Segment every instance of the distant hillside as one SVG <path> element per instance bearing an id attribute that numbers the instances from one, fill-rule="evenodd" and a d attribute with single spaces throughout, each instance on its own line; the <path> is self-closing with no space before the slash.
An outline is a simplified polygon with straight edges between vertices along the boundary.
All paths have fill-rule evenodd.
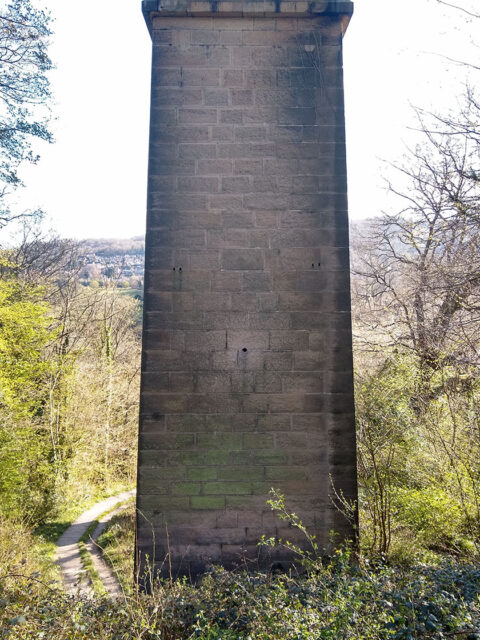
<path id="1" fill-rule="evenodd" d="M 85 253 L 93 253 L 99 256 L 141 255 L 144 255 L 145 245 L 144 237 L 134 237 L 127 239 L 111 239 L 105 238 L 84 240 L 80 244 Z"/>
<path id="2" fill-rule="evenodd" d="M 101 284 L 106 280 L 117 282 L 119 286 L 139 290 L 143 288 L 144 265 L 144 255 L 145 245 L 143 236 L 126 239 L 89 239 L 82 241 L 79 245 L 79 263 L 81 267 L 80 278 L 84 285 Z"/>

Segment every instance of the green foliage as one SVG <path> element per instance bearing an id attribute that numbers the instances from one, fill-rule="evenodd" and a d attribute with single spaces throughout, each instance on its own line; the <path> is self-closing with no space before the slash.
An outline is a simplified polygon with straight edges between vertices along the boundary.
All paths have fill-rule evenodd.
<path id="1" fill-rule="evenodd" d="M 428 548 L 438 549 L 442 551 L 454 549 L 460 542 L 458 536 L 461 531 L 464 520 L 464 514 L 458 500 L 440 487 L 429 486 L 418 489 L 399 488 L 395 501 L 398 511 L 398 520 L 409 526 L 415 533 L 419 542 Z"/>
<path id="2" fill-rule="evenodd" d="M 392 503 L 394 487 L 402 483 L 408 483 L 410 479 L 409 469 L 405 462 L 415 447 L 414 414 L 410 401 L 414 392 L 416 370 L 412 359 L 395 356 L 386 359 L 376 371 L 361 376 L 357 375 L 356 400 L 360 493 L 359 497 L 363 528 L 363 546 L 371 553 L 386 554 L 391 544 L 392 528 Z"/>
<path id="3" fill-rule="evenodd" d="M 43 290 L 35 285 L 30 285 L 14 278 L 0 280 L 0 356 L 2 364 L 0 371 L 0 407 L 16 418 L 30 417 L 41 410 L 43 398 L 38 392 L 38 388 L 44 380 L 51 365 L 44 357 L 45 347 L 56 337 L 50 326 L 52 321 L 51 310 L 47 304 L 42 301 Z"/>
<path id="4" fill-rule="evenodd" d="M 53 585 L 45 584 L 33 567 L 9 562 L 0 575 L 0 625 L 10 639 L 33 640 L 47 637 L 51 640 L 108 640 L 306 640 L 373 640 L 464 637 L 480 632 L 480 571 L 474 566 L 445 562 L 436 567 L 417 566 L 408 571 L 380 565 L 372 569 L 353 566 L 339 557 L 336 563 L 313 572 L 300 575 L 236 572 L 227 572 L 219 568 L 214 569 L 196 586 L 185 580 L 157 582 L 151 595 L 134 594 L 114 602 L 98 598 L 85 600 L 68 597 Z"/>
<path id="5" fill-rule="evenodd" d="M 358 432 L 361 542 L 364 551 L 371 555 L 387 557 L 397 562 L 415 563 L 419 560 L 435 559 L 435 554 L 446 553 L 466 557 L 477 557 L 479 547 L 479 475 L 480 441 L 478 427 L 478 409 L 480 395 L 468 372 L 462 375 L 458 367 L 445 367 L 426 376 L 422 372 L 419 359 L 412 355 L 402 354 L 398 352 L 389 356 L 375 369 L 358 374 L 356 411 Z M 464 379 L 469 381 L 465 388 Z"/>
<path id="6" fill-rule="evenodd" d="M 46 351 L 49 344 L 55 339 L 56 333 L 51 328 L 52 317 L 50 308 L 42 299 L 43 289 L 12 277 L 0 280 L 0 490 L 0 511 L 11 516 L 28 517 L 32 522 L 44 516 L 52 506 L 52 496 L 54 488 L 54 472 L 50 463 L 51 445 L 49 435 L 42 424 L 40 418 L 48 395 L 47 380 L 53 364 Z"/>
<path id="7" fill-rule="evenodd" d="M 246 640 L 399 640 L 455 638 L 476 639 L 480 629 L 480 570 L 476 566 L 445 560 L 434 566 L 418 565 L 406 570 L 382 564 L 370 566 L 369 561 L 353 565 L 350 552 L 340 549 L 326 563 L 314 551 L 301 553 L 308 564 L 308 570 L 300 573 L 228 572 L 218 567 L 214 568 L 196 585 L 185 579 L 154 581 L 152 594 L 141 594 L 130 588 L 129 594 L 118 600 L 73 598 L 64 594 L 35 560 L 32 541 L 27 530 L 0 523 L 0 532 L 5 540 L 24 541 L 24 545 L 0 544 L 0 625 L 6 637 L 16 640 L 39 640 L 47 637 L 51 640 Z M 115 537 L 127 544 L 122 548 L 131 555 L 133 544 L 133 510 L 116 517 L 105 536 L 110 550 L 115 547 Z M 270 499 L 271 506 L 279 515 L 303 528 L 296 515 L 290 514 L 281 495 L 275 492 Z M 128 568 L 124 580 L 132 579 Z"/>
<path id="8" fill-rule="evenodd" d="M 71 504 L 80 504 L 104 493 L 131 484 L 135 473 L 139 342 L 137 301 L 120 295 L 113 286 L 99 290 L 86 290 L 72 281 L 59 292 L 55 283 L 34 273 L 23 274 L 22 270 L 8 262 L 4 252 L 0 281 L 0 512 L 12 518 L 21 518 L 31 523 L 43 524 L 61 511 L 65 512 Z"/>

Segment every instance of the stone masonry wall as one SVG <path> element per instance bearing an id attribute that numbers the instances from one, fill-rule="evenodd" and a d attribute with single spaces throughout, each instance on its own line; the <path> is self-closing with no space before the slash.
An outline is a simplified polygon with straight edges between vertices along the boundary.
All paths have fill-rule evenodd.
<path id="1" fill-rule="evenodd" d="M 244 558 L 254 561 L 259 557 L 257 542 L 262 534 L 304 542 L 264 505 L 271 486 L 284 493 L 288 507 L 300 516 L 322 546 L 328 547 L 331 529 L 350 537 L 353 527 L 331 504 L 332 485 L 349 500 L 356 496 L 345 147 L 342 66 L 342 15 L 226 17 L 221 12 L 198 17 L 151 14 L 153 53 L 144 325 L 139 459 L 137 544 L 140 559 L 154 555 L 159 570 L 168 574 L 167 554 L 170 550 L 173 573 L 197 574 L 212 562 L 233 566 Z M 262 564 L 291 560 L 284 550 L 259 558 Z"/>

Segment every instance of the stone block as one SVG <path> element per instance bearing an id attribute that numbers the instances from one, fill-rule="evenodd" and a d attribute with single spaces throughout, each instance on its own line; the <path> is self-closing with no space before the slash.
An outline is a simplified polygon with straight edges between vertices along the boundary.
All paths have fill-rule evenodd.
<path id="1" fill-rule="evenodd" d="M 235 137 L 235 131 L 233 125 L 222 125 L 218 126 L 211 127 L 211 138 L 213 141 L 228 142 L 233 142 Z"/>
<path id="2" fill-rule="evenodd" d="M 257 308 L 257 298 L 255 294 L 246 292 L 233 292 L 231 298 L 231 311 L 255 311 Z"/>
<path id="3" fill-rule="evenodd" d="M 238 30 L 239 31 L 220 31 L 220 40 L 221 44 L 234 45 L 238 45 L 242 43 L 242 31 Z"/>
<path id="4" fill-rule="evenodd" d="M 179 87 L 181 82 L 181 78 L 180 69 L 157 68 L 153 68 L 152 71 L 152 85 L 157 86 L 175 87 Z"/>
<path id="5" fill-rule="evenodd" d="M 205 45 L 218 44 L 220 41 L 220 31 L 210 29 L 206 30 L 198 29 L 193 29 L 190 33 L 190 42 L 193 44 L 200 44 Z"/>
<path id="6" fill-rule="evenodd" d="M 198 468 L 192 467 L 186 469 L 186 476 L 188 480 L 199 481 L 203 481 L 212 480 L 216 479 L 218 472 L 216 468 L 210 467 L 200 467 Z"/>
<path id="7" fill-rule="evenodd" d="M 223 509 L 225 506 L 225 496 L 213 495 L 205 495 L 201 496 L 192 496 L 190 499 L 190 507 L 194 510 L 214 510 Z"/>
<path id="8" fill-rule="evenodd" d="M 227 175 L 231 175 L 233 172 L 233 162 L 228 160 L 222 159 L 221 160 L 215 159 L 208 160 L 201 159 L 197 161 L 197 175 L 212 175 L 216 176 Z"/>
<path id="9" fill-rule="evenodd" d="M 231 390 L 231 381 L 229 377 L 221 373 L 203 372 L 198 378 L 196 390 L 200 393 L 229 393 Z"/>
<path id="10" fill-rule="evenodd" d="M 236 528 L 238 525 L 238 514 L 233 511 L 226 511 L 218 513 L 216 523 L 217 523 L 217 527 L 222 528 Z"/>
<path id="11" fill-rule="evenodd" d="M 255 374 L 255 378 L 254 391 L 257 393 L 277 393 L 282 391 L 282 381 L 281 376 L 273 372 L 263 372 Z M 259 429 L 261 423 L 259 419 Z"/>
<path id="12" fill-rule="evenodd" d="M 259 270 L 263 269 L 263 255 L 260 249 L 223 249 L 221 256 L 221 268 L 225 270 L 238 270 L 242 271 L 249 270 Z"/>
<path id="13" fill-rule="evenodd" d="M 180 158 L 192 159 L 215 158 L 216 154 L 216 144 L 194 144 L 183 143 L 178 145 L 178 153 Z"/>
<path id="14" fill-rule="evenodd" d="M 300 351 L 303 349 L 308 349 L 309 345 L 309 332 L 305 330 L 301 331 L 270 331 L 270 349 L 273 351 Z"/>
<path id="15" fill-rule="evenodd" d="M 180 76 L 179 81 L 185 86 L 214 87 L 220 86 L 220 69 L 192 68 L 184 68 L 182 67 L 179 72 Z"/>
<path id="16" fill-rule="evenodd" d="M 140 450 L 147 450 L 151 449 L 160 450 L 169 450 L 190 449 L 194 447 L 195 443 L 195 436 L 192 434 L 173 434 L 153 432 L 154 433 L 144 433 L 140 434 L 139 446 Z"/>
<path id="17" fill-rule="evenodd" d="M 264 357 L 264 369 L 268 371 L 291 371 L 293 364 L 293 357 L 292 353 L 286 352 L 281 352 L 277 353 L 266 353 Z"/>
<path id="18" fill-rule="evenodd" d="M 255 310 L 261 312 L 273 312 L 278 311 L 278 295 L 276 292 L 272 292 L 259 292 L 256 297 L 257 303 Z M 244 274 L 244 279 L 250 275 L 248 274 Z M 271 289 L 271 283 L 270 286 Z"/>
<path id="19" fill-rule="evenodd" d="M 256 210 L 280 210 L 289 208 L 289 200 L 285 195 L 281 195 L 259 193 L 255 194 L 247 194 L 244 199 L 245 207 Z"/>
<path id="20" fill-rule="evenodd" d="M 177 180 L 177 188 L 179 192 L 186 193 L 210 193 L 219 191 L 219 179 L 216 177 L 179 177 Z"/>
<path id="21" fill-rule="evenodd" d="M 281 125 L 313 125 L 316 123 L 317 113 L 315 107 L 299 107 L 277 106 L 277 122 Z M 288 158 L 293 156 L 287 155 Z"/>
<path id="22" fill-rule="evenodd" d="M 191 415 L 186 414 L 180 416 L 172 415 L 166 416 L 166 425 L 167 431 L 176 432 L 189 432 L 193 433 L 204 430 L 205 426 L 205 416 Z"/>
<path id="23" fill-rule="evenodd" d="M 211 433 L 215 432 L 221 432 L 232 431 L 232 416 L 228 415 L 207 415 L 206 418 L 206 431 Z M 209 375 L 215 375 L 214 373 Z"/>
<path id="24" fill-rule="evenodd" d="M 227 338 L 228 348 L 239 350 L 243 349 L 252 350 L 265 350 L 268 348 L 269 340 L 269 336 L 268 332 L 248 331 L 229 331 L 227 334 Z"/>
<path id="25" fill-rule="evenodd" d="M 253 183 L 253 188 L 256 193 L 277 194 L 279 190 L 278 185 L 277 176 L 266 175 L 268 176 L 259 176 L 254 178 Z M 284 197 L 283 200 L 287 200 Z"/>
<path id="26" fill-rule="evenodd" d="M 179 122 L 187 124 L 216 124 L 218 119 L 218 114 L 216 109 L 208 107 L 203 108 L 199 107 L 200 108 L 191 108 L 179 109 L 178 114 Z"/>
<path id="27" fill-rule="evenodd" d="M 191 413 L 207 414 L 212 413 L 234 413 L 239 410 L 239 400 L 228 392 L 226 393 L 218 393 L 215 395 L 205 393 L 203 394 L 193 394 L 184 398 L 183 403 L 184 403 L 186 412 Z"/>
<path id="28" fill-rule="evenodd" d="M 260 159 L 247 159 L 245 160 L 235 160 L 234 165 L 234 173 L 240 175 L 249 175 L 254 176 L 262 173 L 263 169 L 263 161 Z"/>
<path id="29" fill-rule="evenodd" d="M 221 189 L 223 193 L 247 193 L 252 191 L 250 178 L 243 176 L 241 177 L 231 177 L 222 179 Z"/>
<path id="30" fill-rule="evenodd" d="M 205 89 L 204 93 L 204 97 L 205 105 L 210 106 L 218 106 L 216 107 L 227 106 L 229 103 L 229 98 L 228 89 L 218 88 L 220 89 Z"/>
<path id="31" fill-rule="evenodd" d="M 173 509 L 178 510 L 184 510 L 189 508 L 189 498 L 181 496 L 180 497 L 151 495 L 141 495 L 137 497 L 137 508 L 141 513 L 149 512 L 153 514 Z"/>
<path id="32" fill-rule="evenodd" d="M 228 450 L 213 450 L 205 452 L 204 457 L 206 465 L 215 465 L 216 467 L 220 467 L 229 464 L 231 457 L 232 453 Z"/>
<path id="33" fill-rule="evenodd" d="M 237 143 L 233 144 L 218 144 L 218 157 L 223 158 L 229 158 L 233 159 L 240 158 L 249 158 L 262 157 L 262 158 L 275 155 L 275 145 L 272 143 Z"/>
<path id="34" fill-rule="evenodd" d="M 225 311 L 231 309 L 231 296 L 222 292 L 201 292 L 194 295 L 194 305 L 196 309 L 204 311 Z M 211 268 L 218 268 L 219 265 L 217 263 Z"/>
<path id="35" fill-rule="evenodd" d="M 251 494 L 252 490 L 249 482 L 245 482 L 232 480 L 233 481 L 224 481 L 204 482 L 203 489 L 205 496 L 212 495 L 219 495 L 224 496 L 231 495 L 238 496 Z"/>
<path id="36" fill-rule="evenodd" d="M 232 106 L 247 106 L 253 104 L 253 91 L 250 89 L 241 89 L 233 88 L 229 90 L 230 92 L 230 98 Z"/>
<path id="37" fill-rule="evenodd" d="M 243 122 L 244 112 L 239 109 L 222 109 L 220 112 L 220 122 L 226 124 L 242 124 Z"/>
<path id="38" fill-rule="evenodd" d="M 306 374 L 302 372 L 298 372 L 294 373 L 290 373 L 282 376 L 282 390 L 287 393 L 293 392 L 318 393 L 324 391 L 324 382 L 325 374 L 322 372 L 313 372 Z"/>
<path id="39" fill-rule="evenodd" d="M 197 444 L 199 449 L 215 450 L 227 453 L 234 451 L 238 451 L 242 450 L 242 438 L 241 434 L 231 433 L 220 433 L 218 434 L 198 434 L 197 439 Z"/>
<path id="40" fill-rule="evenodd" d="M 154 47 L 154 66 L 163 67 L 197 67 L 206 66 L 215 68 L 228 67 L 230 63 L 230 52 L 229 48 L 225 46 L 195 45 L 188 47 L 173 47 L 161 44 Z"/>
<path id="41" fill-rule="evenodd" d="M 262 141 L 266 139 L 266 126 L 250 126 L 252 127 L 245 126 L 247 127 L 237 128 L 235 132 L 235 140 L 239 142 L 245 142 L 247 141 L 258 142 Z"/>
<path id="42" fill-rule="evenodd" d="M 227 69 L 222 72 L 222 82 L 221 80 L 222 87 L 243 87 L 244 81 L 244 73 L 242 69 Z"/>
<path id="43" fill-rule="evenodd" d="M 291 323 L 290 314 L 278 312 L 268 313 L 264 312 L 262 313 L 250 314 L 249 323 L 250 328 L 257 330 L 278 330 L 290 328 Z"/>
<path id="44" fill-rule="evenodd" d="M 256 247 L 260 247 L 266 249 L 270 248 L 270 229 L 264 228 L 257 228 L 249 231 L 248 240 L 249 238 L 249 246 L 253 248 Z M 254 213 L 256 221 L 262 212 L 258 212 Z"/>
<path id="45" fill-rule="evenodd" d="M 268 129 L 268 140 L 275 141 L 300 142 L 305 139 L 305 127 L 300 125 L 270 125 Z"/>
<path id="46" fill-rule="evenodd" d="M 150 159 L 149 169 L 151 177 L 162 175 L 171 175 L 175 176 L 180 175 L 194 175 L 195 171 L 195 164 L 193 160 L 176 158 L 175 156 L 171 156 L 169 161 L 164 157 L 160 156 L 158 157 L 152 152 Z"/>
<path id="47" fill-rule="evenodd" d="M 243 207 L 243 197 L 239 195 L 221 194 L 218 195 L 214 194 L 209 196 L 208 201 L 208 207 L 210 210 L 237 211 L 242 211 Z"/>
<path id="48" fill-rule="evenodd" d="M 229 229 L 231 228 L 237 230 L 250 228 L 254 226 L 254 217 L 252 211 L 224 211 L 221 215 L 224 229 Z M 252 247 L 252 242 L 247 242 L 248 247 Z"/>
<path id="49" fill-rule="evenodd" d="M 270 273 L 260 272 L 255 273 L 244 273 L 242 277 L 242 290 L 248 292 L 270 292 L 272 288 L 272 279 Z M 250 249 L 253 251 L 259 251 L 259 249 Z M 263 263 L 263 255 L 262 257 L 262 265 Z"/>
<path id="50" fill-rule="evenodd" d="M 275 89 L 257 89 L 255 92 L 255 104 L 260 106 L 281 105 L 297 108 L 315 108 L 316 100 L 314 89 L 302 89 L 296 88 L 292 89 L 282 88 Z"/>
<path id="51" fill-rule="evenodd" d="M 303 481 L 307 482 L 309 479 L 304 467 L 286 466 L 278 466 L 266 467 L 265 470 L 266 479 L 272 482 L 282 482 L 290 480 L 299 482 Z"/>
<path id="52" fill-rule="evenodd" d="M 155 97 L 156 104 L 160 107 L 176 107 L 192 105 L 197 105 L 202 103 L 202 90 L 195 88 L 162 88 Z"/>
<path id="53" fill-rule="evenodd" d="M 263 162 L 263 167 L 265 175 L 286 176 L 290 176 L 297 175 L 299 165 L 296 159 L 265 158 Z"/>
<path id="54" fill-rule="evenodd" d="M 204 312 L 204 326 L 205 330 L 232 329 L 240 329 L 245 328 L 248 324 L 248 318 L 247 314 L 229 311 L 230 312 Z"/>
<path id="55" fill-rule="evenodd" d="M 242 278 L 241 274 L 237 273 L 228 273 L 219 271 L 213 274 L 212 283 L 212 291 L 217 291 L 230 292 L 241 291 L 242 287 Z"/>
<path id="56" fill-rule="evenodd" d="M 248 433 L 243 435 L 243 443 L 244 449 L 249 450 L 249 449 L 255 451 L 261 449 L 272 449 L 274 441 L 273 442 L 273 437 L 271 434 L 253 433 Z"/>
<path id="57" fill-rule="evenodd" d="M 173 483 L 171 487 L 172 495 L 193 496 L 197 496 L 200 494 L 202 486 L 200 483 L 190 482 L 183 482 L 179 483 Z"/>

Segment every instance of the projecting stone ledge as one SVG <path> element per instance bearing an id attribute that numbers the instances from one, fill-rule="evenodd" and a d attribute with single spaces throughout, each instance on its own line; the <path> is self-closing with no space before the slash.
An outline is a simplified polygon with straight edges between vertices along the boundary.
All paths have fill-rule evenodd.
<path id="1" fill-rule="evenodd" d="M 313 2 L 284 0 L 148 0 L 142 0 L 142 9 L 148 26 L 153 15 L 172 16 L 204 16 L 245 17 L 270 17 L 274 16 L 297 17 L 313 17 L 317 15 L 337 15 L 350 16 L 353 12 L 353 3 L 349 0 L 318 0 Z"/>

